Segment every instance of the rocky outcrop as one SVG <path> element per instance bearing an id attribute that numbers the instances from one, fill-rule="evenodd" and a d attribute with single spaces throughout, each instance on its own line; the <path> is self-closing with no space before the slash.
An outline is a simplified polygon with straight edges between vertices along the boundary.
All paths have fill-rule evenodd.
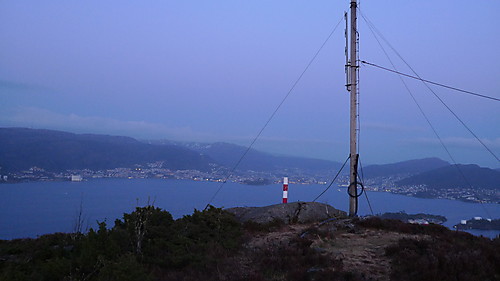
<path id="1" fill-rule="evenodd" d="M 292 202 L 294 203 L 280 204 L 261 207 L 236 207 L 227 209 L 227 211 L 233 213 L 240 222 L 252 221 L 258 223 L 268 223 L 274 221 L 279 220 L 287 224 L 317 222 L 332 218 L 344 218 L 348 215 L 343 211 L 339 210 L 329 205 L 316 202 Z"/>

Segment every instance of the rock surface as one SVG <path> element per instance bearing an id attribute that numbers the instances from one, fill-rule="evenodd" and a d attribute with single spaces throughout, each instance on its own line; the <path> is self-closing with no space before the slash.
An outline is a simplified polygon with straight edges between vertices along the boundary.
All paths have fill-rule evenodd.
<path id="1" fill-rule="evenodd" d="M 252 221 L 258 223 L 268 223 L 276 220 L 280 220 L 287 224 L 317 222 L 332 218 L 344 218 L 347 216 L 346 212 L 336 209 L 329 205 L 317 202 L 292 202 L 294 203 L 279 204 L 261 207 L 236 207 L 227 209 L 227 211 L 233 213 L 240 222 Z"/>

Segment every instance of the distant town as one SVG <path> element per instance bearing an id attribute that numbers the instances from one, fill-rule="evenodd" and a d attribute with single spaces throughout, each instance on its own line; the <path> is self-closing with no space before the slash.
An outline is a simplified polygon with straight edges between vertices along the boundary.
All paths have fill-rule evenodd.
<path id="1" fill-rule="evenodd" d="M 6 174 L 0 174 L 0 183 L 14 183 L 32 181 L 82 181 L 103 178 L 117 178 L 140 179 L 152 178 L 219 182 L 223 182 L 229 172 L 227 168 L 215 165 L 210 172 L 204 172 L 197 170 L 171 170 L 163 167 L 163 160 L 142 165 L 136 165 L 130 168 L 118 168 L 102 170 L 92 170 L 88 169 L 76 170 L 69 170 L 62 172 L 50 172 L 38 167 L 33 167 L 24 171 Z M 500 191 L 491 189 L 452 188 L 442 189 L 431 189 L 424 185 L 398 186 L 396 182 L 405 177 L 398 176 L 370 178 L 363 182 L 365 190 L 380 192 L 387 192 L 409 196 L 425 198 L 433 198 L 457 200 L 480 203 L 500 203 Z M 236 171 L 227 181 L 251 185 L 264 185 L 281 183 L 283 176 L 288 176 L 291 184 L 329 184 L 332 179 L 324 175 L 294 169 L 293 171 L 288 170 L 268 172 L 252 171 Z M 342 175 L 336 180 L 336 185 L 344 188 L 348 186 L 350 178 L 346 175 Z"/>

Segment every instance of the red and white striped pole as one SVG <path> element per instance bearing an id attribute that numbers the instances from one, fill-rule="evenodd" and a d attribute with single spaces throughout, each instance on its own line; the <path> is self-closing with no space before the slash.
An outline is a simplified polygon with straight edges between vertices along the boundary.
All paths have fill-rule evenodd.
<path id="1" fill-rule="evenodd" d="M 284 177 L 283 182 L 283 202 L 281 203 L 287 203 L 288 195 L 288 177 Z"/>

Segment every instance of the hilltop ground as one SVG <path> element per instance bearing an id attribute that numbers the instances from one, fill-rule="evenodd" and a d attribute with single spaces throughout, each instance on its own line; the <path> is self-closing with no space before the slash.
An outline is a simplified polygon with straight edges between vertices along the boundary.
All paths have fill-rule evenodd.
<path id="1" fill-rule="evenodd" d="M 258 208 L 224 210 L 212 208 L 175 220 L 166 211 L 150 206 L 138 208 L 132 214 L 127 214 L 110 229 L 102 222 L 98 230 L 83 233 L 45 235 L 37 239 L 21 239 L 9 241 L 0 241 L 0 280 L 201 280 L 500 280 L 500 239 L 493 240 L 447 229 L 439 225 L 413 225 L 394 220 L 346 218 L 344 213 L 324 204 L 298 203 Z M 254 222 L 259 218 L 267 221 Z"/>

